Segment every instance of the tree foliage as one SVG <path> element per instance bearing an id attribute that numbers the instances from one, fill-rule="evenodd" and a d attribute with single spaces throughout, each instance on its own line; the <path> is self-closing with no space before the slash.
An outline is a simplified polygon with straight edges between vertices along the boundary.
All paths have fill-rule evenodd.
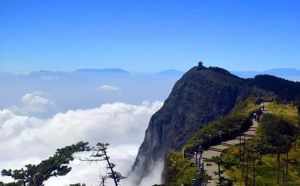
<path id="1" fill-rule="evenodd" d="M 189 160 L 184 158 L 181 153 L 174 152 L 170 152 L 172 153 L 169 153 L 167 158 L 166 161 L 165 178 L 166 182 L 165 184 L 169 186 L 180 186 L 183 184 L 187 186 L 190 186 L 192 182 L 192 179 L 196 177 L 197 173 L 197 169 L 195 165 L 192 161 Z"/>
<path id="2" fill-rule="evenodd" d="M 109 145 L 108 143 L 100 143 L 100 142 L 95 145 L 97 146 L 91 147 L 90 151 L 92 152 L 92 153 L 88 159 L 81 159 L 82 161 L 95 162 L 105 161 L 107 164 L 107 168 L 108 172 L 107 175 L 103 176 L 102 175 L 101 186 L 103 185 L 104 186 L 105 182 L 106 179 L 109 178 L 113 180 L 115 184 L 115 186 L 118 186 L 121 180 L 127 178 L 123 176 L 122 175 L 120 172 L 115 171 L 115 164 L 111 162 L 110 157 L 108 154 L 107 149 Z"/>
<path id="3" fill-rule="evenodd" d="M 57 150 L 55 154 L 47 159 L 42 161 L 38 165 L 28 164 L 23 168 L 14 170 L 10 169 L 3 169 L 1 173 L 3 177 L 4 176 L 8 176 L 17 181 L 13 183 L 2 184 L 8 186 L 19 185 L 38 186 L 42 186 L 45 181 L 54 176 L 63 176 L 67 174 L 71 171 L 71 167 L 68 166 L 69 163 L 74 160 L 73 155 L 74 153 L 89 150 L 88 143 L 84 142 L 79 142 L 79 143 L 62 148 Z M 1 182 L 0 185 L 1 186 Z"/>
<path id="4" fill-rule="evenodd" d="M 279 153 L 277 152 L 283 153 L 289 150 L 290 145 L 296 140 L 298 133 L 299 135 L 299 130 L 297 126 L 280 117 L 276 116 L 272 114 L 265 114 L 261 122 L 261 132 L 260 139 L 258 145 L 261 147 L 259 148 L 264 150 L 263 153 Z"/>
<path id="5" fill-rule="evenodd" d="M 297 107 L 298 115 L 300 115 L 300 98 L 298 98 L 295 103 L 296 107 Z"/>
<path id="6" fill-rule="evenodd" d="M 250 85 L 259 87 L 260 88 L 264 90 L 272 92 L 282 101 L 289 101 L 287 102 L 294 101 L 300 97 L 300 82 L 295 82 L 287 80 L 273 76 L 269 75 L 259 75 L 255 77 L 256 78 L 250 80 Z"/>
<path id="7" fill-rule="evenodd" d="M 195 133 L 190 139 L 184 147 L 186 153 L 190 153 L 196 150 L 200 145 L 205 149 L 212 145 L 216 145 L 225 140 L 231 139 L 236 136 L 238 136 L 241 132 L 245 131 L 249 128 L 252 123 L 251 118 L 252 118 L 252 114 L 258 110 L 259 106 L 255 104 L 255 98 L 250 97 L 242 101 L 235 107 L 231 113 L 224 117 L 209 123 L 205 126 L 197 131 Z"/>

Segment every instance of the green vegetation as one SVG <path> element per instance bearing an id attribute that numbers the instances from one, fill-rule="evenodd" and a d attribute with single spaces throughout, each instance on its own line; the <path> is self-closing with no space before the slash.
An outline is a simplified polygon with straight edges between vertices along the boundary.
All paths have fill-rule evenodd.
<path id="1" fill-rule="evenodd" d="M 257 111 L 259 107 L 256 103 L 258 99 L 251 97 L 241 102 L 235 107 L 231 113 L 224 117 L 210 123 L 205 126 L 197 131 L 194 135 L 186 144 L 183 148 L 185 153 L 190 154 L 201 145 L 204 149 L 212 145 L 216 144 L 225 139 L 229 139 L 233 138 L 249 128 L 251 124 L 251 116 L 253 112 Z M 184 184 L 185 186 L 191 185 L 192 179 L 196 177 L 197 170 L 194 164 L 189 160 L 184 158 L 182 153 L 173 152 L 168 155 L 166 162 L 166 185 L 170 185 L 174 186 Z"/>
<path id="2" fill-rule="evenodd" d="M 0 182 L 0 186 L 25 186 L 23 184 L 19 183 L 6 183 L 6 184 L 2 182 Z"/>
<path id="3" fill-rule="evenodd" d="M 284 79 L 269 75 L 259 75 L 252 79 L 250 81 L 250 86 L 255 86 L 261 89 L 266 91 L 271 92 L 276 95 L 277 99 L 281 101 L 287 102 L 291 102 L 300 99 L 300 82 L 296 82 L 290 81 Z"/>
<path id="4" fill-rule="evenodd" d="M 263 117 L 257 130 L 257 136 L 251 140 L 247 140 L 242 146 L 238 146 L 227 149 L 218 159 L 214 159 L 222 168 L 219 173 L 220 178 L 220 182 L 224 183 L 224 181 L 228 183 L 232 182 L 236 185 L 246 186 L 255 184 L 258 186 L 300 185 L 300 152 L 300 148 L 293 148 L 297 146 L 296 140 L 299 134 L 299 105 L 289 104 L 284 104 L 276 102 L 266 104 L 268 112 Z M 237 136 L 251 125 L 251 114 L 259 109 L 259 105 L 255 104 L 258 100 L 252 97 L 243 101 L 234 108 L 233 111 L 226 116 L 210 123 L 198 130 L 183 148 L 185 153 L 189 154 L 195 150 L 201 145 L 204 148 L 220 143 L 220 142 Z M 167 174 L 166 178 L 168 185 L 190 185 L 192 180 L 196 175 L 196 169 L 192 162 L 183 158 L 182 154 L 174 152 L 167 157 Z M 223 175 L 223 169 L 225 172 L 225 178 Z"/>
<path id="5" fill-rule="evenodd" d="M 300 96 L 298 99 L 294 101 L 294 103 L 297 109 L 299 116 L 300 114 Z"/>
<path id="6" fill-rule="evenodd" d="M 289 122 L 294 124 L 298 124 L 299 122 L 299 117 L 298 108 L 296 108 L 300 106 L 300 105 L 298 106 L 291 104 L 281 104 L 277 102 L 274 102 L 270 103 L 266 106 L 269 111 L 273 114 L 286 120 Z"/>
<path id="7" fill-rule="evenodd" d="M 17 182 L 9 183 L 5 184 L 0 182 L 0 186 L 41 186 L 47 180 L 51 177 L 58 176 L 63 176 L 67 174 L 71 171 L 71 167 L 68 166 L 69 163 L 74 160 L 73 155 L 74 153 L 89 150 L 88 143 L 83 142 L 79 142 L 79 143 L 59 149 L 57 149 L 56 153 L 52 156 L 36 165 L 29 164 L 25 166 L 26 167 L 21 169 L 15 170 L 10 170 L 12 169 L 7 170 L 5 169 L 1 171 L 2 176 L 7 176 L 13 178 Z"/>
<path id="8" fill-rule="evenodd" d="M 271 114 L 265 114 L 260 124 L 259 130 L 257 138 L 254 142 L 262 149 L 265 151 L 262 153 L 280 153 L 288 151 L 289 146 L 295 141 L 298 133 L 298 129 L 297 127 L 298 123 L 292 123 L 288 120 L 282 117 L 278 117 L 277 115 Z"/>
<path id="9" fill-rule="evenodd" d="M 275 154 L 267 154 L 263 155 L 255 161 L 255 167 L 253 167 L 254 160 L 249 161 L 248 174 L 248 185 L 253 184 L 253 169 L 256 168 L 255 173 L 256 174 L 255 179 L 257 186 L 278 186 L 276 185 L 293 186 L 300 185 L 300 159 L 299 161 L 300 153 L 300 149 L 291 148 L 288 153 L 288 171 L 286 171 L 285 165 L 286 157 L 280 157 L 280 163 L 281 171 L 280 169 L 281 174 L 279 178 L 280 180 L 280 184 L 277 183 L 278 169 L 278 165 L 277 158 Z M 226 168 L 225 174 L 233 181 L 235 185 L 244 186 L 245 184 L 245 176 L 246 166 L 241 166 L 237 165 Z M 223 157 L 225 162 L 227 158 L 235 161 L 239 161 L 239 157 L 238 146 L 233 148 L 229 149 L 224 153 Z M 285 183 L 283 185 L 283 178 L 284 180 Z M 287 176 L 282 174 L 286 173 Z M 300 142 L 297 143 L 300 145 Z"/>
<path id="10" fill-rule="evenodd" d="M 115 171 L 115 164 L 111 162 L 110 158 L 108 155 L 107 149 L 109 145 L 108 143 L 98 143 L 94 146 L 89 146 L 88 142 L 79 142 L 79 143 L 62 148 L 57 150 L 55 154 L 47 159 L 42 161 L 37 165 L 28 164 L 23 168 L 15 170 L 8 169 L 3 169 L 1 175 L 10 177 L 15 180 L 15 182 L 7 183 L 0 182 L 0 186 L 44 186 L 44 182 L 52 177 L 63 176 L 67 175 L 72 169 L 69 165 L 70 162 L 74 160 L 73 154 L 80 152 L 91 152 L 89 158 L 84 159 L 78 158 L 82 161 L 92 162 L 96 162 L 105 161 L 107 164 L 107 169 L 108 171 L 106 175 L 102 177 L 100 185 L 105 185 L 106 179 L 112 179 L 117 186 L 121 180 L 126 178 L 121 175 L 121 173 Z M 76 183 L 75 184 L 71 184 L 68 186 L 86 186 L 86 184 Z"/>
<path id="11" fill-rule="evenodd" d="M 214 121 L 208 124 L 195 133 L 194 135 L 187 143 L 184 147 L 185 151 L 188 152 L 192 151 L 201 145 L 204 148 L 220 143 L 221 141 L 233 138 L 249 128 L 251 124 L 251 114 L 258 110 L 259 106 L 255 104 L 257 100 L 252 97 L 243 101 L 236 106 L 231 113 L 224 117 Z"/>
<path id="12" fill-rule="evenodd" d="M 229 166 L 225 167 L 227 176 L 237 185 L 254 185 L 254 183 L 258 186 L 271 186 L 282 185 L 286 186 L 293 185 L 300 185 L 300 163 L 299 159 L 300 155 L 300 150 L 296 145 L 300 143 L 296 141 L 299 134 L 299 117 L 296 106 L 291 105 L 287 105 L 276 103 L 269 103 L 266 108 L 271 112 L 264 115 L 260 123 L 256 137 L 252 140 L 248 140 L 241 146 L 232 147 L 222 154 L 222 157 L 225 162 L 235 162 Z"/>
<path id="13" fill-rule="evenodd" d="M 191 184 L 191 180 L 196 177 L 197 174 L 197 170 L 194 163 L 187 159 L 185 159 L 181 153 L 174 152 L 170 153 L 169 153 L 168 157 L 167 157 L 165 174 L 166 182 L 165 184 L 171 186 L 182 186 L 183 183 L 186 186 L 190 186 Z"/>
<path id="14" fill-rule="evenodd" d="M 212 157 L 209 161 L 209 162 L 213 162 L 218 165 L 218 171 L 215 172 L 215 173 L 218 177 L 218 183 L 216 183 L 220 186 L 230 186 L 232 185 L 232 181 L 228 179 L 224 176 L 224 172 L 225 172 L 221 167 L 223 166 L 224 167 L 228 166 L 229 160 L 228 162 L 224 161 L 222 157 L 216 156 L 214 157 Z"/>
<path id="15" fill-rule="evenodd" d="M 167 164 L 166 169 L 172 170 L 166 178 L 167 183 L 171 178 L 174 184 L 182 183 L 182 177 L 189 180 L 184 180 L 187 185 L 190 184 L 193 177 L 188 177 L 183 170 L 188 168 L 179 163 L 170 164 L 175 160 L 179 162 L 189 161 L 184 159 L 182 156 L 189 156 L 194 152 L 201 146 L 204 150 L 223 141 L 232 139 L 248 129 L 251 124 L 252 114 L 258 110 L 260 101 L 263 100 L 275 101 L 266 105 L 270 113 L 264 115 L 257 130 L 257 136 L 251 140 L 247 140 L 239 146 L 228 149 L 220 158 L 215 158 L 214 161 L 221 165 L 226 170 L 226 174 L 235 184 L 246 185 L 255 185 L 254 181 L 256 181 L 256 185 L 300 185 L 300 164 L 297 159 L 300 157 L 300 150 L 294 147 L 299 134 L 300 94 L 300 83 L 298 83 L 267 75 L 260 75 L 252 79 L 248 79 L 247 85 L 256 90 L 250 90 L 253 97 L 242 100 L 230 113 L 207 124 L 194 133 L 183 147 L 183 154 L 175 153 L 171 153 L 167 158 Z M 214 73 L 209 73 L 204 77 L 213 76 L 208 78 L 218 83 L 223 83 L 231 82 L 221 78 L 216 79 Z M 211 68 L 220 75 L 224 75 L 227 72 L 217 68 Z M 189 118 L 197 118 L 196 114 Z M 259 100 L 260 96 L 265 96 Z M 219 172 L 221 178 L 222 171 Z M 240 80 L 235 82 L 239 84 Z M 203 73 L 207 73 L 204 69 Z"/>

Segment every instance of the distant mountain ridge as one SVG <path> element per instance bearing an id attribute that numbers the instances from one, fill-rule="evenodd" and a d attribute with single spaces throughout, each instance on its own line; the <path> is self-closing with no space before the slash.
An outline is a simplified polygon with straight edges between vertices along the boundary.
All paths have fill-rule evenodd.
<path id="1" fill-rule="evenodd" d="M 280 77 L 291 80 L 298 81 L 300 80 L 300 69 L 292 68 L 273 68 L 275 69 L 271 69 L 263 71 L 232 71 L 232 73 L 237 75 L 241 77 L 248 78 L 252 78 L 259 74 L 265 74 L 272 75 Z"/>
<path id="2" fill-rule="evenodd" d="M 59 71 L 43 70 L 30 72 L 29 75 L 39 76 L 40 75 L 65 75 L 74 73 L 87 74 L 97 74 L 102 75 L 100 74 L 111 75 L 119 75 L 117 74 L 127 75 L 136 74 L 134 73 L 121 68 L 81 68 L 83 69 L 78 69 L 73 71 L 67 72 L 63 71 Z M 230 71 L 231 73 L 244 78 L 252 78 L 256 76 L 256 75 L 263 74 L 272 75 L 287 79 L 289 80 L 300 81 L 300 69 L 294 68 L 273 68 L 275 69 L 271 69 L 263 71 L 244 71 L 232 70 Z M 138 74 L 146 74 L 169 76 L 177 76 L 177 77 L 181 76 L 185 73 L 184 72 L 179 70 L 173 69 L 168 69 L 157 72 L 148 73 L 138 72 Z M 3 72 L 0 72 L 0 74 L 4 74 Z M 10 73 L 5 73 L 5 74 L 9 74 Z"/>
<path id="3" fill-rule="evenodd" d="M 124 74 L 128 74 L 131 73 L 127 71 L 120 68 L 109 68 L 99 69 L 88 68 L 84 69 L 78 69 L 74 72 L 85 73 L 113 73 Z"/>
<path id="4" fill-rule="evenodd" d="M 19 104 L 21 98 L 26 94 L 38 91 L 47 94 L 50 99 L 57 103 L 56 111 L 63 112 L 70 109 L 89 108 L 97 107 L 102 104 L 110 102 L 122 102 L 130 104 L 139 104 L 146 100 L 150 102 L 164 100 L 169 93 L 175 81 L 179 79 L 181 75 L 172 71 L 160 73 L 159 72 L 147 73 L 141 73 L 131 72 L 118 68 L 99 69 L 89 68 L 87 69 L 80 69 L 72 71 L 55 71 L 45 70 L 35 71 L 28 73 L 18 73 L 0 72 L 0 82 L 2 86 L 2 90 L 0 93 L 0 108 L 5 108 Z M 106 91 L 98 87 L 108 86 L 115 87 L 119 91 Z"/>

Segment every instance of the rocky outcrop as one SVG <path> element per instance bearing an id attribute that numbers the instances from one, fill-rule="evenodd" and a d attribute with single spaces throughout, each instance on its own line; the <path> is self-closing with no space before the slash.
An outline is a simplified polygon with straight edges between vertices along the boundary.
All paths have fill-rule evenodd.
<path id="1" fill-rule="evenodd" d="M 239 98 L 243 96 L 247 88 L 243 85 L 245 80 L 231 74 L 224 69 L 213 67 L 205 68 L 200 62 L 198 66 L 193 68 L 185 74 L 183 76 L 175 85 L 170 95 L 165 102 L 163 106 L 158 112 L 154 114 L 146 131 L 144 141 L 141 146 L 132 171 L 138 172 L 140 175 L 136 182 L 138 182 L 151 171 L 153 163 L 164 158 L 167 152 L 171 150 L 179 150 L 182 146 L 197 129 L 209 122 L 230 112 Z"/>

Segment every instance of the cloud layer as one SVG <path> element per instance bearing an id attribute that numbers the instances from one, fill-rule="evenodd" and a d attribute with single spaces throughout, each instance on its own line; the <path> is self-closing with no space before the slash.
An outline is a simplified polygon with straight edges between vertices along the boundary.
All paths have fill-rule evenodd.
<path id="1" fill-rule="evenodd" d="M 120 88 L 115 86 L 109 85 L 102 85 L 98 87 L 97 90 L 101 92 L 116 92 L 120 91 Z"/>
<path id="2" fill-rule="evenodd" d="M 36 92 L 26 93 L 24 96 L 23 95 L 19 104 L 12 107 L 9 109 L 16 113 L 24 115 L 28 115 L 41 116 L 46 115 L 54 111 L 55 109 L 55 103 L 48 98 L 47 97 L 45 93 L 38 91 L 34 91 Z"/>
<path id="3" fill-rule="evenodd" d="M 47 157 L 55 152 L 55 149 L 81 141 L 88 141 L 93 144 L 97 142 L 108 142 L 111 144 L 110 151 L 111 156 L 118 166 L 119 171 L 126 173 L 133 161 L 137 152 L 139 146 L 142 141 L 146 127 L 152 114 L 158 110 L 162 104 L 161 102 L 147 102 L 137 105 L 118 103 L 104 104 L 96 108 L 81 110 L 71 110 L 64 113 L 59 113 L 48 119 L 43 119 L 26 115 L 21 115 L 9 109 L 0 110 L 0 152 L 5 152 L 0 154 L 0 168 L 21 168 L 26 162 L 35 163 Z M 75 161 L 72 163 L 73 169 L 70 175 L 61 178 L 48 180 L 47 186 L 62 185 L 77 182 L 84 182 L 90 185 L 95 185 L 99 175 L 99 166 L 105 165 L 89 165 L 82 162 Z M 38 96 L 28 94 L 23 97 L 23 103 L 35 105 L 38 104 L 46 105 L 50 102 Z"/>

